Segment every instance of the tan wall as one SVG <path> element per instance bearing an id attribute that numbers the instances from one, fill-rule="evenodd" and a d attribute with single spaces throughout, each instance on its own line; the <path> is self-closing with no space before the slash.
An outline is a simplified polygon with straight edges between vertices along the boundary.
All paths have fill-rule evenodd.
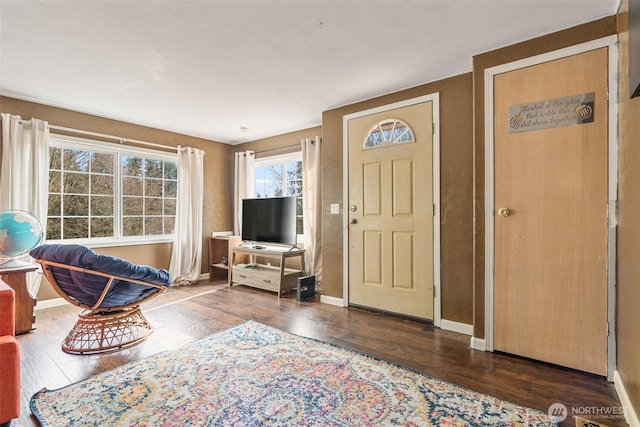
<path id="1" fill-rule="evenodd" d="M 471 73 L 468 73 L 366 101 L 324 112 L 323 117 L 323 235 L 323 294 L 338 298 L 343 297 L 343 232 L 342 215 L 329 215 L 330 203 L 343 203 L 343 116 L 352 113 L 416 97 L 439 92 L 440 96 L 441 137 L 440 141 L 441 153 L 440 165 L 441 171 L 441 212 L 442 318 L 468 324 L 472 323 L 473 288 L 472 283 L 472 250 L 473 178 Z"/>
<path id="2" fill-rule="evenodd" d="M 639 123 L 640 113 L 640 98 L 629 99 L 629 47 L 628 18 L 629 0 L 623 0 L 618 17 L 619 45 L 619 176 L 619 222 L 617 234 L 617 367 L 636 414 L 640 414 L 640 336 L 637 331 L 640 324 L 640 265 L 638 258 L 640 251 L 640 127 Z"/>
<path id="3" fill-rule="evenodd" d="M 169 146 L 189 146 L 201 149 L 206 152 L 204 159 L 204 172 L 205 188 L 203 208 L 203 253 L 202 272 L 208 272 L 208 246 L 206 238 L 215 230 L 226 230 L 232 228 L 232 176 L 233 165 L 230 146 L 216 142 L 118 121 L 30 102 L 0 96 L 0 112 L 19 115 L 24 119 L 36 118 L 48 121 L 52 125 L 66 127 L 156 143 Z M 95 249 L 97 252 L 125 258 L 138 263 L 150 265 L 160 268 L 169 268 L 171 244 L 159 244 Z M 41 301 L 58 296 L 49 286 L 42 286 L 38 296 Z"/>
<path id="4" fill-rule="evenodd" d="M 258 158 L 301 151 L 301 140 L 304 138 L 312 138 L 322 135 L 322 127 L 318 126 L 311 128 L 253 141 L 234 146 L 232 152 L 236 152 L 249 150 L 258 152 L 256 156 Z M 269 150 L 264 152 L 259 152 L 264 150 Z"/>
<path id="5" fill-rule="evenodd" d="M 526 58 L 615 34 L 616 30 L 616 20 L 614 15 L 593 22 L 486 53 L 473 57 L 474 133 L 475 195 L 474 256 L 474 337 L 484 338 L 485 319 L 484 314 L 485 294 L 484 278 L 485 270 L 484 266 L 485 260 L 484 247 L 485 243 L 484 216 L 485 181 L 484 177 L 485 151 L 484 136 L 484 69 Z"/>

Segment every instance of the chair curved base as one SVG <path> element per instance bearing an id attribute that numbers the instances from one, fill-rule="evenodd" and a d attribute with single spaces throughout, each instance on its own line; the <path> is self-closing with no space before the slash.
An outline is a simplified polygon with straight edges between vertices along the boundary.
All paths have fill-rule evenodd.
<path id="1" fill-rule="evenodd" d="M 153 332 L 153 328 L 140 311 L 139 306 L 135 306 L 124 310 L 111 313 L 93 313 L 88 310 L 84 310 L 79 313 L 79 318 L 74 326 L 62 343 L 62 351 L 73 354 L 90 354 L 110 351 L 134 344 L 146 338 Z"/>

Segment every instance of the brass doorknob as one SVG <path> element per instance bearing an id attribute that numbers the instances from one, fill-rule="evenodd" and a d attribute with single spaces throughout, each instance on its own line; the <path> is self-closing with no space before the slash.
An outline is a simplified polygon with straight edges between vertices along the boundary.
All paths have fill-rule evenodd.
<path id="1" fill-rule="evenodd" d="M 509 208 L 503 207 L 504 208 L 500 208 L 498 212 L 500 216 L 504 217 L 508 217 L 509 216 L 511 212 L 510 212 Z"/>
<path id="2" fill-rule="evenodd" d="M 357 219 L 353 218 L 351 219 L 350 219 L 349 223 L 352 224 L 356 224 L 358 222 Z"/>

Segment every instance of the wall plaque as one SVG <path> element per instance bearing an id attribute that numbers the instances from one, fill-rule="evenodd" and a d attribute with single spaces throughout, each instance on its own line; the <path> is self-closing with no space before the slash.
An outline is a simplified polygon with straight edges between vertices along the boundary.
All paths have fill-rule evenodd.
<path id="1" fill-rule="evenodd" d="M 564 97 L 511 106 L 509 109 L 509 133 L 529 131 L 581 124 L 590 123 L 594 122 L 594 108 L 595 92 L 587 93 Z"/>

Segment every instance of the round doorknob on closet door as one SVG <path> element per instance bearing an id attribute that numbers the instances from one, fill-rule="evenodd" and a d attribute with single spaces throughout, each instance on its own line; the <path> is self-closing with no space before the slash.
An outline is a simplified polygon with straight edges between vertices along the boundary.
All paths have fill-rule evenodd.
<path id="1" fill-rule="evenodd" d="M 356 218 L 351 218 L 353 219 L 350 219 L 349 223 L 352 224 L 357 224 L 357 222 L 358 222 Z"/>
<path id="2" fill-rule="evenodd" d="M 503 217 L 508 217 L 510 214 L 511 213 L 509 208 L 504 207 L 499 209 L 498 214 Z"/>

